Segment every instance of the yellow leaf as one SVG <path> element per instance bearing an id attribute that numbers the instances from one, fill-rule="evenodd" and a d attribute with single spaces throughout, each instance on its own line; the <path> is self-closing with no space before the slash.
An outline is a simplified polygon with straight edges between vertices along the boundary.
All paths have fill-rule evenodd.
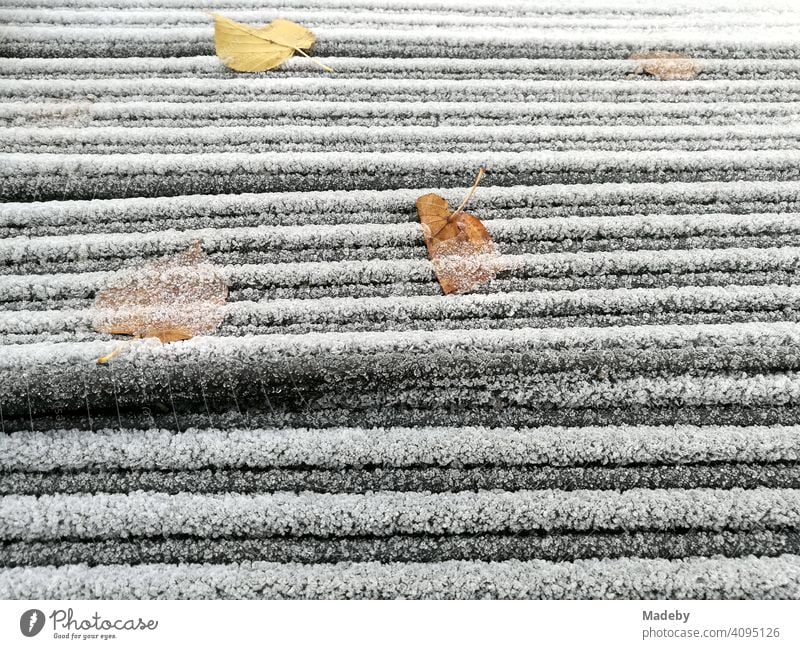
<path id="1" fill-rule="evenodd" d="M 314 34 L 299 24 L 286 20 L 276 20 L 261 28 L 257 28 L 242 24 L 218 14 L 211 14 L 215 20 L 215 32 L 214 37 L 216 53 L 225 66 L 236 71 L 245 72 L 260 72 L 275 68 L 287 60 L 296 53 L 302 54 L 331 73 L 332 69 L 316 61 L 303 51 L 311 47 L 315 41 Z"/>
<path id="2" fill-rule="evenodd" d="M 315 42 L 315 38 L 314 34 L 299 24 L 287 20 L 279 19 L 256 31 L 259 36 L 280 45 L 285 45 L 297 49 L 309 49 Z"/>

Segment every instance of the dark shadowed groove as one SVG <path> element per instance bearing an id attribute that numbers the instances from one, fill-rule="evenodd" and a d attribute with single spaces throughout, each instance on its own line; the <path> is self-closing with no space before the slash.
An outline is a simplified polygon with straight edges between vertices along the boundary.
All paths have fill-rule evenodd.
<path id="1" fill-rule="evenodd" d="M 410 427 L 417 426 L 477 426 L 507 427 L 647 425 L 722 425 L 745 426 L 798 425 L 800 421 L 800 406 L 792 405 L 757 407 L 730 405 L 650 407 L 636 406 L 585 409 L 563 408 L 548 410 L 507 405 L 500 408 L 475 408 L 464 402 L 456 409 L 438 406 L 424 409 L 404 408 L 345 409 L 333 408 L 313 410 L 291 408 L 276 400 L 251 406 L 242 412 L 236 410 L 231 398 L 210 404 L 211 416 L 199 410 L 173 413 L 168 402 L 144 399 L 137 409 L 122 412 L 118 419 L 116 411 L 92 410 L 90 420 L 86 412 L 54 412 L 48 415 L 4 417 L 4 425 L 7 433 L 22 431 L 43 431 L 72 428 L 92 430 L 128 428 L 144 430 L 155 428 L 177 431 L 214 425 L 222 429 L 249 427 L 296 427 L 325 428 L 359 426 L 370 428 L 388 426 Z"/>
<path id="2" fill-rule="evenodd" d="M 653 49 L 652 39 L 633 36 L 626 43 L 589 33 L 566 41 L 545 39 L 540 35 L 530 38 L 521 37 L 488 39 L 479 30 L 466 36 L 450 36 L 440 31 L 438 39 L 405 31 L 403 36 L 384 37 L 379 31 L 365 31 L 357 36 L 335 31 L 321 31 L 321 38 L 312 50 L 316 57 L 369 57 L 384 58 L 457 57 L 464 59 L 511 59 L 521 57 L 535 59 L 627 59 L 632 52 Z M 152 31 L 143 38 L 142 28 L 116 29 L 109 35 L 109 27 L 101 30 L 82 30 L 77 36 L 66 29 L 41 29 L 12 26 L 5 28 L 6 33 L 0 47 L 0 57 L 52 58 L 63 57 L 185 57 L 214 55 L 210 27 L 186 28 Z M 681 49 L 688 57 L 718 59 L 796 59 L 800 54 L 800 50 L 792 44 L 742 41 L 730 44 L 725 41 L 677 45 L 666 38 L 659 49 Z"/>
<path id="3" fill-rule="evenodd" d="M 800 535 L 795 531 L 763 531 L 611 532 L 540 534 L 491 534 L 440 536 L 414 535 L 383 538 L 292 539 L 280 538 L 256 539 L 205 539 L 183 538 L 88 541 L 14 542 L 0 544 L 0 563 L 1 567 L 60 565 L 85 563 L 91 566 L 108 564 L 177 563 L 225 563 L 252 560 L 283 562 L 330 563 L 343 561 L 426 562 L 453 560 L 481 560 L 492 561 L 542 559 L 554 561 L 569 561 L 597 557 L 607 558 L 634 557 L 675 559 L 693 556 L 713 556 L 740 557 L 749 555 L 774 556 L 800 553 Z"/>
<path id="4" fill-rule="evenodd" d="M 707 272 L 624 273 L 586 276 L 568 275 L 561 277 L 527 277 L 507 278 L 505 271 L 496 279 L 475 289 L 476 294 L 490 294 L 506 292 L 547 291 L 569 291 L 587 289 L 644 288 L 661 288 L 703 286 L 738 286 L 795 285 L 800 278 L 800 271 L 791 270 L 743 271 L 720 270 Z M 400 282 L 376 279 L 371 283 L 333 284 L 311 286 L 302 284 L 282 285 L 256 281 L 234 281 L 230 287 L 229 302 L 281 299 L 313 299 L 343 297 L 441 296 L 441 288 L 432 277 L 424 282 L 415 278 Z M 0 296 L 0 304 L 9 311 L 64 309 L 83 309 L 92 307 L 97 288 L 59 287 L 50 290 L 51 298 L 45 303 L 35 297 L 40 287 L 36 286 L 25 291 L 25 296 L 18 299 L 8 295 Z"/>
<path id="5" fill-rule="evenodd" d="M 800 247 L 800 234 L 788 234 L 776 232 L 766 232 L 745 236 L 734 234 L 717 236 L 701 235 L 696 236 L 634 237 L 623 235 L 594 239 L 588 237 L 557 240 L 540 240 L 534 238 L 515 240 L 495 235 L 495 241 L 504 254 L 510 255 L 651 250 L 658 251 L 708 249 Z M 428 259 L 421 237 L 404 245 L 385 246 L 363 245 L 356 241 L 342 247 L 315 243 L 313 228 L 309 230 L 308 244 L 301 248 L 286 247 L 280 242 L 266 245 L 255 243 L 242 245 L 240 250 L 220 252 L 206 250 L 211 261 L 219 265 L 232 266 L 248 264 L 272 264 L 306 262 L 329 262 L 381 260 Z M 119 270 L 148 262 L 171 252 L 154 250 L 151 254 L 141 255 L 135 250 L 130 251 L 123 247 L 93 258 L 89 255 L 79 259 L 38 258 L 33 254 L 21 261 L 0 260 L 0 275 L 77 273 Z M 231 242 L 228 247 L 237 245 Z"/>
<path id="6" fill-rule="evenodd" d="M 249 493 L 279 491 L 312 491 L 328 493 L 365 493 L 371 491 L 412 491 L 447 492 L 469 490 L 588 489 L 607 490 L 683 488 L 800 488 L 800 465 L 793 463 L 750 464 L 742 463 L 716 463 L 699 465 L 646 465 L 619 467 L 496 467 L 448 468 L 444 467 L 348 469 L 336 470 L 312 469 L 216 469 L 173 471 L 79 471 L 41 473 L 0 472 L 0 495 L 21 494 L 36 495 L 60 493 L 125 493 L 140 490 L 168 493 Z"/>
<path id="7" fill-rule="evenodd" d="M 476 165 L 469 161 L 449 169 L 432 170 L 422 166 L 410 172 L 384 166 L 375 168 L 366 163 L 343 172 L 339 169 L 321 167 L 295 172 L 272 162 L 253 163 L 247 172 L 239 168 L 199 169 L 188 171 L 176 168 L 164 173 L 143 168 L 139 171 L 121 169 L 114 174 L 107 170 L 102 174 L 87 161 L 64 166 L 60 163 L 45 165 L 34 173 L 9 169 L 0 190 L 0 201 L 82 200 L 94 198 L 165 197 L 192 194 L 221 194 L 278 191 L 298 192 L 322 190 L 332 188 L 356 190 L 413 188 L 420 186 L 461 187 Z M 800 181 L 800 173 L 794 163 L 781 161 L 753 161 L 746 166 L 730 163 L 705 162 L 699 158 L 692 166 L 674 166 L 667 160 L 656 166 L 652 160 L 641 161 L 636 165 L 597 162 L 596 167 L 565 164 L 560 168 L 520 163 L 496 164 L 492 166 L 492 181 L 495 186 L 567 184 L 584 184 L 590 182 L 682 182 L 695 180 L 725 182 L 744 180 Z"/>
<path id="8" fill-rule="evenodd" d="M 727 310 L 720 312 L 643 311 L 639 313 L 620 315 L 593 314 L 569 316 L 547 316 L 536 318 L 505 319 L 501 318 L 480 318 L 454 321 L 446 320 L 416 320 L 414 324 L 393 322 L 369 325 L 364 322 L 353 322 L 344 327 L 316 327 L 306 324 L 290 325 L 282 328 L 253 324 L 245 326 L 226 324 L 220 326 L 219 333 L 224 336 L 236 336 L 246 332 L 252 334 L 285 333 L 306 333 L 320 331 L 377 331 L 444 330 L 456 325 L 461 329 L 511 329 L 517 327 L 554 328 L 632 326 L 673 324 L 677 325 L 708 324 L 726 324 L 756 322 L 800 322 L 800 310 L 786 308 L 782 310 L 769 311 Z M 5 344 L 28 344 L 38 342 L 89 342 L 97 339 L 97 333 L 86 329 L 71 329 L 66 327 L 58 332 L 0 333 L 0 343 Z M 794 369 L 791 360 L 787 360 L 786 369 Z"/>
<path id="9" fill-rule="evenodd" d="M 556 393 L 564 395 L 579 387 L 594 385 L 605 390 L 611 383 L 640 377 L 714 380 L 747 376 L 752 381 L 800 369 L 800 351 L 789 345 L 750 347 L 727 345 L 718 347 L 668 347 L 595 350 L 587 349 L 518 351 L 510 347 L 499 350 L 450 350 L 426 346 L 416 349 L 354 350 L 345 356 L 335 350 L 331 352 L 267 354 L 256 347 L 233 358 L 217 353 L 176 357 L 165 365 L 160 356 L 115 362 L 113 369 L 90 362 L 65 364 L 56 358 L 48 365 L 8 367 L 0 372 L 3 389 L 2 406 L 7 419 L 28 415 L 39 417 L 59 411 L 66 414 L 89 409 L 99 414 L 117 408 L 127 416 L 144 407 L 169 404 L 166 409 L 189 415 L 204 397 L 215 412 L 226 408 L 233 398 L 245 408 L 261 409 L 266 395 L 274 406 L 289 413 L 315 415 L 336 407 L 364 412 L 369 399 L 388 408 L 386 415 L 427 404 L 431 412 L 446 408 L 451 391 L 468 387 L 473 399 L 458 404 L 459 413 L 481 405 L 490 394 L 498 407 L 512 411 L 520 406 L 510 385 L 526 391 L 525 402 L 545 416 L 569 404 L 547 403 Z M 142 403 L 142 390 L 150 395 L 151 404 Z M 258 359 L 270 359 L 269 367 L 258 366 Z M 600 401 L 585 405 L 604 408 Z M 677 407 L 681 398 L 677 395 L 671 399 Z M 17 380 L 24 371 L 25 381 Z"/>

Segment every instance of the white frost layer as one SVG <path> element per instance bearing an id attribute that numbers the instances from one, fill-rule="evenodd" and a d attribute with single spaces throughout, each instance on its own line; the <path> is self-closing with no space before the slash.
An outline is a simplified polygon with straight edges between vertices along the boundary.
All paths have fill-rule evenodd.
<path id="1" fill-rule="evenodd" d="M 475 330 L 360 332 L 256 335 L 231 338 L 197 336 L 189 340 L 169 345 L 147 344 L 147 340 L 137 347 L 137 353 L 155 362 L 172 362 L 189 357 L 212 359 L 221 356 L 241 357 L 250 356 L 285 358 L 325 352 L 344 355 L 355 353 L 367 354 L 386 349 L 401 353 L 439 349 L 481 350 L 492 351 L 519 349 L 657 349 L 687 347 L 794 345 L 800 344 L 800 323 L 791 322 L 728 324 L 644 325 L 601 328 L 592 327 L 556 328 L 523 328 L 511 330 Z M 31 365 L 90 361 L 110 351 L 115 343 L 97 341 L 90 343 L 40 343 L 7 346 L 0 361 L 0 368 L 17 369 Z M 800 389 L 800 383 L 780 375 L 770 380 L 783 382 L 788 390 Z M 768 391 L 778 387 L 764 385 L 763 389 Z"/>
<path id="2" fill-rule="evenodd" d="M 519 318 L 535 315 L 606 314 L 653 312 L 668 313 L 724 312 L 741 310 L 750 312 L 800 309 L 800 287 L 772 285 L 766 286 L 691 287 L 671 287 L 651 289 L 585 289 L 573 291 L 544 291 L 454 296 L 445 300 L 438 296 L 408 296 L 377 298 L 362 298 L 278 299 L 261 302 L 242 301 L 228 304 L 219 311 L 228 326 L 277 325 L 302 322 L 325 324 L 364 322 L 401 322 L 432 319 Z M 38 332 L 59 333 L 91 328 L 95 320 L 113 314 L 91 308 L 82 310 L 74 309 L 0 312 L 0 334 L 30 334 Z"/>
<path id="3" fill-rule="evenodd" d="M 487 13 L 506 11 L 510 13 L 532 11 L 549 15 L 563 13 L 566 5 L 555 0 L 510 0 L 500 7 L 486 0 L 302 0 L 305 7 L 334 8 L 346 8 L 361 7 L 378 10 L 421 11 L 445 11 Z M 708 0 L 700 6 L 690 0 L 662 0 L 658 2 L 644 2 L 637 0 L 573 0 L 569 6 L 569 13 L 625 12 L 634 11 L 649 14 L 696 12 L 701 14 L 712 13 L 749 12 L 767 9 L 782 13 L 796 11 L 797 7 L 793 0 L 738 0 L 733 4 L 728 0 Z M 132 2 L 128 0 L 18 0 L 15 4 L 20 7 L 65 7 L 129 9 L 133 7 L 180 8 L 284 8 L 287 0 L 136 0 Z"/>
<path id="4" fill-rule="evenodd" d="M 606 152 L 584 151 L 578 152 L 466 153 L 455 158 L 449 153 L 432 153 L 421 160 L 418 154 L 407 152 L 376 153 L 306 152 L 287 153 L 278 160 L 271 154 L 251 154 L 229 153 L 201 155 L 187 154 L 161 154 L 152 156 L 133 154 L 94 155 L 66 154 L 0 154 L 0 162 L 8 176 L 50 173 L 69 175 L 79 173 L 91 176 L 120 175 L 146 173 L 167 176 L 199 172 L 228 173 L 248 173 L 272 169 L 287 174 L 304 174 L 313 169 L 325 173 L 353 171 L 367 169 L 384 172 L 394 171 L 398 174 L 417 173 L 422 165 L 467 174 L 480 166 L 505 172 L 512 167 L 519 173 L 534 173 L 538 171 L 565 172 L 571 170 L 589 170 L 601 168 L 655 172 L 657 166 L 672 170 L 700 171 L 717 168 L 750 170 L 756 168 L 775 170 L 800 165 L 800 151 L 661 151 L 656 154 L 649 152 Z"/>
<path id="5" fill-rule="evenodd" d="M 325 125 L 333 120 L 352 125 L 511 125 L 523 122 L 553 125 L 637 125 L 658 126 L 678 123 L 699 125 L 714 124 L 726 125 L 792 123 L 797 121 L 798 107 L 796 101 L 666 101 L 614 103 L 605 101 L 566 102 L 494 101 L 487 102 L 382 100 L 325 102 L 303 99 L 292 101 L 207 101 L 203 102 L 145 101 L 92 101 L 81 99 L 74 101 L 41 103 L 9 102 L 0 105 L 0 120 L 3 125 L 81 126 L 157 126 L 178 127 L 258 125 L 275 126 L 304 124 Z"/>
<path id="6" fill-rule="evenodd" d="M 60 567 L 15 568 L 0 570 L 0 595 L 8 599 L 213 599 L 330 598 L 341 599 L 364 598 L 462 599 L 466 598 L 575 599 L 768 599 L 797 599 L 800 595 L 800 558 L 793 554 L 772 558 L 691 558 L 675 560 L 630 558 L 577 560 L 573 562 L 525 561 L 482 562 L 478 561 L 450 561 L 439 563 L 396 563 L 282 564 L 262 562 L 217 565 L 205 564 L 117 566 L 89 567 L 83 564 Z"/>
<path id="7" fill-rule="evenodd" d="M 428 25 L 445 27 L 468 26 L 494 26 L 498 28 L 590 28 L 599 31 L 623 28 L 634 30 L 654 31 L 680 27 L 704 27 L 735 26 L 755 28 L 779 22 L 785 27 L 800 23 L 800 13 L 787 6 L 778 16 L 774 10 L 735 11 L 734 7 L 716 11 L 707 5 L 676 13 L 654 13 L 645 5 L 635 12 L 628 13 L 601 7 L 593 12 L 582 12 L 571 6 L 571 11 L 543 13 L 534 3 L 525 7 L 530 11 L 515 10 L 513 5 L 504 2 L 509 12 L 503 13 L 500 5 L 495 5 L 492 12 L 452 11 L 456 7 L 433 6 L 390 6 L 379 12 L 365 10 L 368 4 L 356 2 L 343 6 L 304 2 L 299 8 L 280 7 L 281 18 L 295 21 L 311 27 L 322 25 L 394 26 L 412 28 Z M 43 8 L 43 2 L 36 9 L 0 9 L 0 21 L 7 24 L 30 25 L 145 25 L 149 24 L 176 25 L 209 24 L 208 14 L 195 6 L 188 6 L 179 11 L 168 2 L 159 4 L 157 10 L 145 10 L 146 3 L 132 3 L 107 12 L 61 8 Z M 235 20 L 254 24 L 270 22 L 278 10 L 265 3 L 258 9 L 248 7 L 248 3 L 238 1 L 225 15 Z M 213 6 L 218 8 L 226 4 L 223 0 Z M 173 9 L 161 9 L 169 4 Z"/>
<path id="8" fill-rule="evenodd" d="M 99 200 L 53 201 L 42 203 L 0 203 L 0 225 L 22 228 L 40 226 L 56 227 L 60 225 L 153 221 L 169 217 L 182 220 L 197 216 L 230 218 L 242 214 L 258 218 L 260 224 L 268 225 L 280 219 L 290 218 L 297 226 L 308 222 L 329 224 L 354 222 L 359 219 L 378 224 L 416 221 L 411 208 L 419 194 L 434 192 L 457 204 L 463 196 L 465 189 L 424 186 L 418 189 L 286 192 L 228 195 L 202 195 L 148 198 L 123 198 Z M 533 217 L 553 206 L 591 206 L 596 214 L 614 217 L 622 205 L 631 205 L 644 213 L 649 213 L 648 205 L 655 203 L 689 204 L 701 209 L 708 200 L 729 204 L 800 201 L 800 181 L 767 181 L 707 182 L 556 184 L 538 186 L 482 187 L 470 201 L 470 210 L 480 213 L 482 219 L 502 218 L 502 209 L 528 209 Z"/>
<path id="9" fill-rule="evenodd" d="M 305 127 L 292 126 L 278 127 L 223 126 L 208 130 L 185 127 L 90 127 L 74 128 L 10 127 L 0 131 L 0 142 L 9 143 L 25 142 L 36 143 L 139 143 L 169 141 L 176 143 L 191 143 L 251 142 L 260 139 L 266 141 L 303 143 L 347 141 L 382 142 L 417 142 L 432 139 L 444 142 L 451 140 L 470 142 L 517 140 L 528 142 L 575 141 L 598 142 L 621 139 L 627 141 L 677 141 L 749 139 L 764 140 L 800 137 L 800 124 L 782 124 L 710 125 L 665 125 L 575 126 L 510 124 L 506 126 L 487 126 L 479 130 L 462 126 L 338 126 L 322 125 L 312 130 Z"/>
<path id="10" fill-rule="evenodd" d="M 352 75 L 369 75 L 377 78 L 392 75 L 404 78 L 456 77 L 487 78 L 597 78 L 623 78 L 641 69 L 641 62 L 624 59 L 547 59 L 537 58 L 479 59 L 463 59 L 447 57 L 418 57 L 396 58 L 331 56 L 314 58 L 336 70 L 337 78 Z M 150 57 L 92 58 L 0 58 L 0 76 L 7 78 L 116 78 L 166 76 L 211 76 L 228 79 L 231 75 L 216 56 L 187 56 L 166 58 Z M 800 61 L 782 58 L 758 59 L 738 58 L 734 59 L 703 59 L 701 71 L 703 78 L 714 78 L 717 74 L 734 78 L 793 78 L 800 69 Z M 260 74 L 269 78 L 285 75 L 319 76 L 321 68 L 307 59 L 298 56 L 290 59 L 275 70 Z"/>
<path id="11" fill-rule="evenodd" d="M 12 264 L 38 261 L 43 263 L 72 262 L 107 258 L 132 259 L 176 253 L 199 239 L 206 253 L 223 253 L 242 250 L 348 250 L 354 248 L 417 248 L 423 242 L 419 223 L 407 222 L 395 224 L 318 224 L 306 226 L 261 226 L 255 227 L 184 229 L 163 228 L 156 232 L 86 233 L 49 236 L 17 236 L 0 240 L 0 263 Z M 687 215 L 658 214 L 642 216 L 487 219 L 485 226 L 496 243 L 537 241 L 550 242 L 578 239 L 609 239 L 642 238 L 642 248 L 661 239 L 677 238 L 678 247 L 684 237 L 726 237 L 734 245 L 738 237 L 800 233 L 800 214 L 794 213 L 770 213 Z"/>
<path id="12" fill-rule="evenodd" d="M 800 522 L 800 489 L 633 489 L 622 492 L 590 490 L 481 491 L 434 494 L 423 492 L 378 492 L 363 494 L 288 493 L 203 495 L 184 493 L 173 495 L 142 491 L 125 494 L 0 496 L 0 536 L 6 540 L 38 540 L 68 538 L 114 538 L 132 536 L 171 536 L 179 534 L 216 538 L 230 536 L 327 536 L 511 532 L 571 530 L 671 529 L 688 527 L 713 530 L 797 527 Z"/>
<path id="13" fill-rule="evenodd" d="M 197 469 L 205 467 L 292 467 L 347 468 L 373 465 L 382 466 L 545 465 L 566 466 L 596 463 L 606 465 L 797 461 L 800 457 L 800 426 L 613 426 L 576 428 L 548 427 L 527 429 L 472 427 L 281 429 L 190 429 L 180 433 L 164 430 L 57 430 L 42 432 L 19 432 L 0 437 L 0 467 L 7 471 L 36 471 L 96 469 Z"/>
<path id="14" fill-rule="evenodd" d="M 473 101 L 479 98 L 485 101 L 514 100 L 625 102 L 644 101 L 748 101 L 756 99 L 789 102 L 800 93 L 800 81 L 790 79 L 774 80 L 708 80 L 674 81 L 667 85 L 654 83 L 646 77 L 628 80 L 517 80 L 475 79 L 461 80 L 439 79 L 344 79 L 333 77 L 299 79 L 285 78 L 236 78 L 230 79 L 176 79 L 172 78 L 67 80 L 0 80 L 0 97 L 17 102 L 28 100 L 37 102 L 47 98 L 67 98 L 84 96 L 101 96 L 106 102 L 116 98 L 151 98 L 163 101 L 201 101 L 207 98 L 223 98 L 266 101 L 286 99 L 289 94 L 305 99 L 345 98 L 355 96 L 376 100 L 398 96 L 421 99 L 430 97 L 440 101 Z"/>
<path id="15" fill-rule="evenodd" d="M 558 278 L 584 276 L 641 274 L 646 273 L 671 273 L 677 275 L 689 273 L 720 272 L 738 273 L 780 271 L 793 272 L 800 268 L 800 247 L 780 248 L 733 248 L 702 250 L 645 250 L 584 253 L 560 253 L 504 255 L 509 277 L 541 277 Z M 220 274 L 229 284 L 252 286 L 337 286 L 359 284 L 365 285 L 410 282 L 426 282 L 434 279 L 431 261 L 419 259 L 383 260 L 226 265 L 217 267 Z M 8 300 L 53 299 L 72 297 L 88 297 L 108 284 L 114 277 L 112 270 L 71 274 L 17 275 L 0 276 L 0 293 Z"/>

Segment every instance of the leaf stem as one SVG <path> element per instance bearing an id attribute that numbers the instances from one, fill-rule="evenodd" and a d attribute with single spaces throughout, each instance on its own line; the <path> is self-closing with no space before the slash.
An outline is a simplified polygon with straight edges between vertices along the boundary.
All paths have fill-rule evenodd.
<path id="1" fill-rule="evenodd" d="M 109 353 L 97 359 L 96 362 L 98 364 L 105 364 L 109 361 L 116 356 L 138 338 L 134 338 L 129 340 L 124 341 L 118 345 Z"/>
<path id="2" fill-rule="evenodd" d="M 482 165 L 479 169 L 478 174 L 475 180 L 473 185 L 467 195 L 462 202 L 454 212 L 450 215 L 450 219 L 451 219 L 463 210 L 463 209 L 474 194 L 477 188 L 480 181 L 485 173 L 485 169 Z"/>
<path id="3" fill-rule="evenodd" d="M 316 64 L 323 68 L 326 72 L 334 72 L 334 70 L 328 66 L 320 62 L 314 58 L 309 55 L 301 49 L 294 47 L 295 51 L 301 54 Z"/>

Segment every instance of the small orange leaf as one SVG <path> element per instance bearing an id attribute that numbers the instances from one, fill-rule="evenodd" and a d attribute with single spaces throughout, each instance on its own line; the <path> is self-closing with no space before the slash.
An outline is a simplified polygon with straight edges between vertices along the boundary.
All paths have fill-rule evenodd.
<path id="1" fill-rule="evenodd" d="M 470 192 L 455 211 L 451 211 L 448 202 L 440 196 L 432 193 L 418 197 L 416 204 L 426 246 L 438 280 L 445 294 L 465 293 L 493 279 L 497 273 L 508 268 L 508 264 L 498 252 L 492 238 L 481 221 L 477 217 L 461 211 L 473 194 L 485 171 L 482 167 Z"/>
<path id="2" fill-rule="evenodd" d="M 662 80 L 688 80 L 696 77 L 700 69 L 698 62 L 679 53 L 663 51 L 633 53 L 629 60 L 643 61 L 636 70 L 636 74 L 646 74 Z"/>
<path id="3" fill-rule="evenodd" d="M 196 240 L 186 251 L 148 263 L 139 268 L 122 271 L 112 285 L 96 294 L 95 305 L 101 315 L 93 325 L 97 331 L 118 335 L 128 335 L 138 338 L 156 337 L 164 344 L 188 339 L 196 335 L 213 331 L 220 325 L 223 316 L 220 307 L 226 303 L 228 292 L 227 284 L 202 250 L 200 242 Z M 118 349 L 97 361 L 103 363 L 118 353 Z"/>

